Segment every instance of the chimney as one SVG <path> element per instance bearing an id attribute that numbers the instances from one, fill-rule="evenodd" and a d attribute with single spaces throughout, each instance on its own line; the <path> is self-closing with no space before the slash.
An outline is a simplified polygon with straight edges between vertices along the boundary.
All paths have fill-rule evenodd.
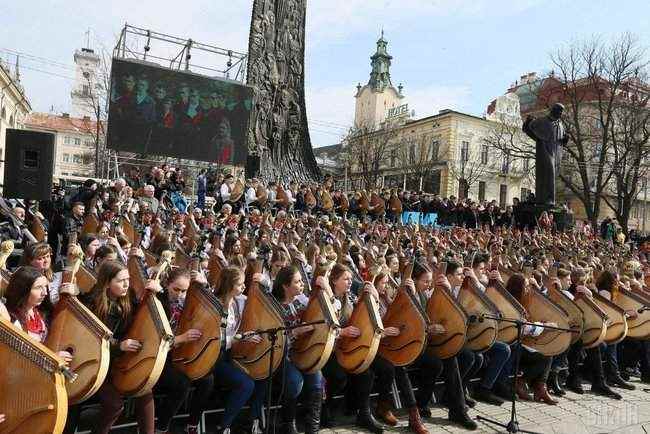
<path id="1" fill-rule="evenodd" d="M 69 113 L 62 113 L 62 117 L 64 118 L 68 118 L 70 117 Z"/>

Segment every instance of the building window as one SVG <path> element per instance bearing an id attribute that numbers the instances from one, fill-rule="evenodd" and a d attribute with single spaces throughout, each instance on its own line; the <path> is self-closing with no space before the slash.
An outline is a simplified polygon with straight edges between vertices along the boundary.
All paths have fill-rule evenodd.
<path id="1" fill-rule="evenodd" d="M 530 170 L 530 160 L 527 158 L 526 157 L 523 161 L 523 170 L 526 172 Z"/>
<path id="2" fill-rule="evenodd" d="M 461 161 L 464 162 L 468 162 L 469 158 L 469 142 L 467 141 L 463 141 L 461 145 Z"/>
<path id="3" fill-rule="evenodd" d="M 488 164 L 488 158 L 489 146 L 487 145 L 482 145 L 481 152 L 481 164 L 486 165 Z"/>
<path id="4" fill-rule="evenodd" d="M 70 161 L 70 154 L 64 153 L 62 159 L 64 163 L 69 163 Z"/>
<path id="5" fill-rule="evenodd" d="M 431 143 L 430 156 L 430 161 L 437 161 L 439 157 L 439 141 L 434 139 Z"/>
<path id="6" fill-rule="evenodd" d="M 82 162 L 82 156 L 78 154 L 74 154 L 73 157 L 73 162 L 77 164 L 81 164 Z"/>
<path id="7" fill-rule="evenodd" d="M 486 182 L 482 181 L 479 181 L 479 185 L 478 187 L 479 191 L 478 196 L 479 201 L 484 201 L 485 199 L 486 186 Z"/>
<path id="8" fill-rule="evenodd" d="M 505 208 L 507 203 L 507 185 L 503 184 L 500 185 L 499 204 L 501 208 Z"/>
<path id="9" fill-rule="evenodd" d="M 2 109 L 1 115 L 3 120 L 6 120 L 6 110 L 4 106 Z"/>
<path id="10" fill-rule="evenodd" d="M 468 197 L 469 191 L 469 184 L 466 180 L 461 178 L 459 181 L 459 187 L 458 185 L 459 190 L 458 195 L 460 200 L 462 200 Z"/>
<path id="11" fill-rule="evenodd" d="M 94 145 L 94 141 L 92 140 L 85 140 L 84 143 L 85 146 L 88 147 L 93 147 Z"/>
<path id="12" fill-rule="evenodd" d="M 416 153 L 415 144 L 414 146 L 413 144 L 409 146 L 409 162 L 411 165 L 415 164 L 416 155 L 414 154 Z"/>
<path id="13" fill-rule="evenodd" d="M 390 167 L 393 168 L 396 166 L 397 156 L 397 151 L 396 149 L 392 149 L 390 153 Z"/>
<path id="14" fill-rule="evenodd" d="M 508 174 L 510 171 L 510 165 L 511 161 L 510 152 L 506 151 L 503 158 L 502 166 L 502 170 L 501 170 L 503 174 Z"/>
<path id="15" fill-rule="evenodd" d="M 90 86 L 86 84 L 82 85 L 82 94 L 85 96 L 89 96 L 90 94 Z"/>
<path id="16" fill-rule="evenodd" d="M 74 141 L 74 145 L 77 146 L 81 146 L 81 139 L 79 138 L 75 138 Z"/>
<path id="17" fill-rule="evenodd" d="M 527 200 L 530 193 L 530 190 L 526 188 L 521 188 L 521 194 L 520 199 L 521 201 L 525 201 Z M 527 161 L 526 159 L 525 161 Z"/>
<path id="18" fill-rule="evenodd" d="M 65 136 L 64 140 L 64 144 L 67 145 L 71 145 L 72 143 L 72 137 L 68 136 Z"/>

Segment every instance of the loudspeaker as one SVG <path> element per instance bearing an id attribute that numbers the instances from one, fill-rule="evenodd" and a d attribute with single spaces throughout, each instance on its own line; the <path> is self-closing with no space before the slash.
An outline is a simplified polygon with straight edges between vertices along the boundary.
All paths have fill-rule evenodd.
<path id="1" fill-rule="evenodd" d="M 55 134 L 27 130 L 7 129 L 4 168 L 4 177 L 3 196 L 7 198 L 16 198 L 38 200 L 50 200 L 52 190 L 54 165 L 54 144 Z"/>
<path id="2" fill-rule="evenodd" d="M 260 169 L 260 157 L 253 155 L 249 155 L 246 160 L 245 173 L 246 178 L 250 179 L 258 176 Z"/>

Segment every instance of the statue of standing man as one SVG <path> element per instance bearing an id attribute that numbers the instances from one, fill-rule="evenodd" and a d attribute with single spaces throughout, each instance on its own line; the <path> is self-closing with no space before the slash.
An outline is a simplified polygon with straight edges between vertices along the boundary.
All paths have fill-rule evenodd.
<path id="1" fill-rule="evenodd" d="M 535 195 L 537 203 L 547 205 L 555 205 L 556 191 L 556 173 L 559 168 L 559 163 L 560 147 L 566 144 L 568 140 L 565 129 L 561 119 L 564 108 L 562 104 L 556 102 L 551 108 L 548 114 L 541 118 L 536 119 L 529 116 L 525 121 L 523 125 L 523 131 L 536 142 L 536 170 Z"/>

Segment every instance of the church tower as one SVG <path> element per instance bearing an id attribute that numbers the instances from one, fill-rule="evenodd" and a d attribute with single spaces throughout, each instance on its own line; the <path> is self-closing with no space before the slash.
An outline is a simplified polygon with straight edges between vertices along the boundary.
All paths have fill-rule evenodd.
<path id="1" fill-rule="evenodd" d="M 91 119 L 96 118 L 95 107 L 98 102 L 98 86 L 101 86 L 101 81 L 98 77 L 100 60 L 99 56 L 91 48 L 82 48 L 81 50 L 77 50 L 74 55 L 75 69 L 75 81 L 71 93 L 72 106 L 71 115 L 73 117 L 82 118 L 87 116 Z"/>
<path id="2" fill-rule="evenodd" d="M 384 38 L 383 30 L 377 44 L 376 52 L 371 57 L 371 69 L 369 82 L 365 86 L 357 85 L 355 112 L 355 127 L 374 129 L 379 127 L 387 118 L 391 118 L 406 114 L 408 110 L 402 105 L 403 96 L 401 83 L 396 90 L 391 81 L 390 69 L 393 57 L 387 52 L 388 41 Z"/>

